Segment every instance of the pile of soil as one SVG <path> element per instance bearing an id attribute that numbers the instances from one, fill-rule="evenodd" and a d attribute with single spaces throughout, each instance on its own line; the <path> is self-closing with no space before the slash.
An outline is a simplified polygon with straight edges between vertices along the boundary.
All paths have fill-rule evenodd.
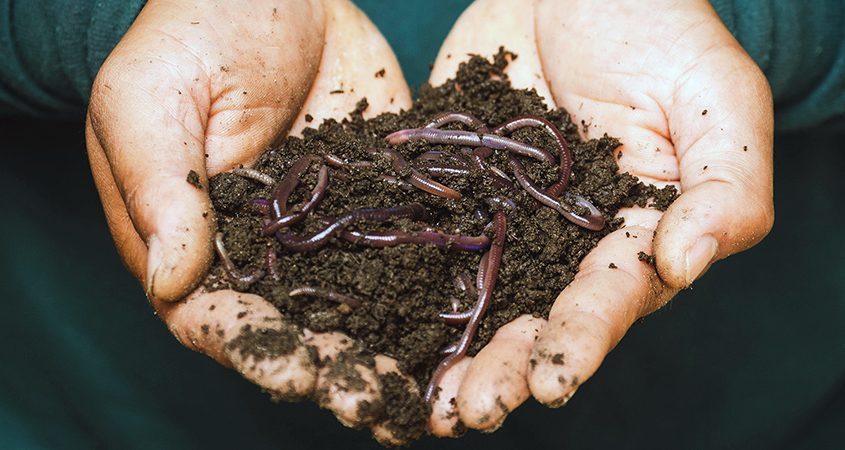
<path id="1" fill-rule="evenodd" d="M 503 259 L 492 302 L 468 354 L 472 355 L 488 342 L 498 328 L 523 314 L 546 316 L 556 295 L 573 279 L 580 261 L 605 235 L 621 226 L 621 220 L 612 218 L 621 207 L 638 205 L 665 209 L 676 196 L 674 188 L 659 190 L 641 183 L 631 175 L 619 174 L 612 152 L 620 142 L 608 136 L 582 142 L 568 113 L 562 109 L 548 111 L 536 91 L 512 89 L 503 70 L 513 55 L 502 50 L 491 60 L 476 56 L 461 65 L 456 77 L 437 87 L 423 86 L 411 110 L 363 120 L 366 99 L 342 122 L 330 120 L 304 132 L 304 138 L 289 138 L 264 154 L 254 168 L 280 180 L 298 156 L 328 152 L 350 161 L 369 160 L 376 164 L 342 173 L 332 172 L 328 193 L 314 214 L 291 229 L 304 237 L 325 226 L 317 216 L 339 216 L 361 207 L 387 207 L 420 202 L 432 215 L 427 223 L 399 219 L 379 226 L 362 225 L 361 230 L 374 231 L 435 229 L 467 235 L 483 234 L 492 213 L 484 198 L 506 195 L 518 205 L 508 216 L 508 230 Z M 467 310 L 476 301 L 455 288 L 454 277 L 464 273 L 474 280 L 482 252 L 443 250 L 433 246 L 403 245 L 378 249 L 336 240 L 321 250 L 307 253 L 287 253 L 274 238 L 262 236 L 262 216 L 251 201 L 270 198 L 271 187 L 227 172 L 210 179 L 210 193 L 228 253 L 243 273 L 266 268 L 268 245 L 276 250 L 278 279 L 266 275 L 247 289 L 273 303 L 291 322 L 315 331 L 342 331 L 358 342 L 363 354 L 383 353 L 398 360 L 402 370 L 416 380 L 423 391 L 434 368 L 442 358 L 438 350 L 457 341 L 465 327 L 445 325 L 437 313 L 453 311 L 453 298 L 460 301 L 460 310 Z M 590 199 L 609 220 L 602 231 L 590 231 L 572 224 L 550 208 L 541 206 L 520 187 L 505 192 L 481 173 L 437 178 L 440 182 L 462 193 L 461 200 L 449 200 L 415 189 L 407 189 L 379 179 L 384 174 L 400 177 L 387 160 L 368 153 L 366 149 L 387 147 L 383 138 L 396 130 L 419 127 L 443 111 L 470 112 L 491 127 L 523 114 L 544 116 L 561 130 L 571 146 L 574 158 L 572 179 L 568 189 Z M 407 433 L 422 433 L 427 409 L 418 396 L 412 399 L 401 385 L 395 392 L 382 392 L 391 400 L 384 405 L 394 420 L 403 415 Z M 330 289 L 362 300 L 361 307 L 352 308 L 315 297 L 288 297 L 291 290 L 304 286 Z M 409 161 L 426 151 L 439 150 L 449 155 L 461 155 L 459 147 L 415 142 L 395 147 Z M 559 176 L 556 166 L 521 158 L 533 179 L 541 186 L 551 185 Z M 557 153 L 552 139 L 540 129 L 524 128 L 510 137 Z M 309 198 L 320 165 L 314 163 L 290 199 L 292 205 Z M 218 260 L 206 285 L 211 289 L 231 288 Z M 509 173 L 505 152 L 499 150 L 487 161 Z M 462 124 L 450 124 L 446 128 L 467 129 Z M 385 386 L 402 384 L 385 379 Z"/>

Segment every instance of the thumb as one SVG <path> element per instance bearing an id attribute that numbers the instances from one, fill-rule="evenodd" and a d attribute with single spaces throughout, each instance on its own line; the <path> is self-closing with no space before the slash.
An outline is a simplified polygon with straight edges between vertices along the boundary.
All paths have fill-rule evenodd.
<path id="1" fill-rule="evenodd" d="M 179 4 L 150 2 L 109 57 L 95 80 L 88 112 L 88 145 L 92 168 L 111 230 L 123 259 L 135 275 L 142 279 L 149 297 L 160 300 L 174 300 L 184 297 L 201 279 L 211 260 L 214 219 L 207 191 L 208 166 L 226 166 L 231 164 L 227 155 L 210 156 L 222 142 L 246 145 L 241 151 L 244 159 L 250 159 L 268 144 L 272 135 L 285 131 L 264 123 L 248 104 L 244 106 L 232 90 L 221 90 L 219 74 L 210 70 L 215 54 L 206 50 L 207 41 L 192 35 L 180 35 L 180 28 L 194 30 L 187 24 L 196 19 Z M 280 92 L 292 94 L 275 102 L 266 117 L 275 124 L 290 124 L 301 106 L 314 75 L 322 44 L 322 26 L 310 22 L 292 20 L 286 35 L 309 37 L 302 46 L 286 46 L 297 49 L 276 54 L 272 66 L 286 68 L 286 74 L 276 86 Z M 253 139 L 249 146 L 233 137 L 242 135 Z M 242 107 L 245 120 L 235 119 L 234 110 Z M 267 52 L 267 46 L 257 46 L 256 52 Z"/>
<path id="2" fill-rule="evenodd" d="M 693 69 L 677 90 L 674 105 L 668 115 L 680 168 L 682 194 L 665 213 L 656 231 L 654 246 L 659 274 L 669 285 L 678 288 L 686 287 L 703 274 L 713 262 L 749 248 L 759 242 L 770 230 L 774 222 L 772 161 L 773 131 L 772 97 L 768 84 L 759 69 L 737 45 L 735 49 L 715 53 L 699 62 L 700 68 Z"/>

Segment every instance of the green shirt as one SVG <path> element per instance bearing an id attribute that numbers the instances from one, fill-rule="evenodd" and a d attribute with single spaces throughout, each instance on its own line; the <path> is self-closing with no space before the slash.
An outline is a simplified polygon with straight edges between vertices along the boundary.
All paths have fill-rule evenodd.
<path id="1" fill-rule="evenodd" d="M 93 80 L 102 62 L 131 23 L 145 2 L 141 0 L 0 0 L 0 116 L 23 113 L 45 117 L 77 117 L 84 109 Z M 777 129 L 781 131 L 830 124 L 841 125 L 845 119 L 845 4 L 840 0 L 787 1 L 769 0 L 711 0 L 714 6 L 725 23 L 767 75 L 773 90 L 777 107 Z M 451 22 L 432 12 L 446 9 L 452 17 L 469 1 L 463 0 L 454 4 L 445 3 L 441 8 L 419 8 L 411 1 L 404 1 L 409 9 L 419 9 L 411 20 L 392 20 L 384 22 L 382 30 L 394 46 L 412 87 L 424 81 L 439 42 L 430 31 L 447 29 Z M 371 0 L 358 2 L 377 20 L 379 16 L 392 15 L 396 7 L 383 8 L 384 2 Z M 428 54 L 427 61 L 419 58 Z"/>

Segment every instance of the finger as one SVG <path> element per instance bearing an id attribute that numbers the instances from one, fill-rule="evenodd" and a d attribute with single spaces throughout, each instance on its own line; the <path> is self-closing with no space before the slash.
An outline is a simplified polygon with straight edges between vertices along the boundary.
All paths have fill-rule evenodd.
<path id="1" fill-rule="evenodd" d="M 416 439 L 424 432 L 427 419 L 427 409 L 418 387 L 413 379 L 401 373 L 395 359 L 382 355 L 377 355 L 375 359 L 376 369 L 380 382 L 382 399 L 384 406 L 380 421 L 372 426 L 373 437 L 384 446 L 397 446 L 404 445 Z"/>
<path id="2" fill-rule="evenodd" d="M 547 324 L 540 333 L 531 354 L 528 381 L 532 395 L 540 402 L 555 407 L 564 405 L 579 386 L 593 375 L 609 351 L 616 345 L 636 319 L 658 308 L 667 302 L 676 291 L 665 286 L 658 277 L 653 266 L 637 257 L 640 252 L 650 254 L 652 234 L 660 214 L 655 211 L 636 208 L 627 211 L 626 221 L 639 224 L 624 227 L 606 236 L 584 259 L 575 278 L 557 298 L 550 312 Z"/>
<path id="3" fill-rule="evenodd" d="M 178 303 L 167 303 L 153 300 L 153 304 L 175 337 L 186 347 L 208 355 L 224 365 L 232 367 L 249 380 L 265 389 L 278 399 L 297 400 L 311 394 L 316 384 L 317 374 L 309 353 L 300 337 L 301 333 L 298 328 L 285 322 L 278 310 L 262 298 L 255 295 L 223 290 L 208 293 L 200 292 Z"/>
<path id="4" fill-rule="evenodd" d="M 194 19 L 194 11 L 172 3 L 155 3 L 146 8 L 107 60 L 97 77 L 92 92 L 89 114 L 93 134 L 108 161 L 108 167 L 136 231 L 148 248 L 144 280 L 147 292 L 151 297 L 169 300 L 183 297 L 198 283 L 210 260 L 213 219 L 206 189 L 206 154 L 215 155 L 214 147 L 223 141 L 214 137 L 246 133 L 250 144 L 262 151 L 266 143 L 241 126 L 256 122 L 249 118 L 237 124 L 225 117 L 239 101 L 231 100 L 226 92 L 215 92 L 212 88 L 214 75 L 208 72 L 209 49 L 201 35 L 181 34 L 179 27 Z M 319 44 L 291 54 L 282 53 L 279 58 L 291 60 L 285 67 L 303 67 L 286 75 L 290 83 L 310 86 L 308 51 L 319 54 Z M 300 107 L 304 93 L 295 105 L 285 104 L 283 110 Z M 243 143 L 230 141 L 226 144 L 243 149 Z M 267 61 L 279 66 L 279 60 Z M 172 14 L 165 21 L 161 15 Z M 210 9 L 221 6 L 215 2 Z"/>
<path id="5" fill-rule="evenodd" d="M 467 59 L 467 55 L 476 54 L 488 57 L 497 53 L 501 46 L 518 56 L 508 64 L 505 71 L 513 87 L 520 89 L 535 89 L 549 107 L 554 108 L 555 104 L 545 80 L 535 41 L 533 2 L 515 2 L 511 0 L 477 0 L 466 9 L 453 27 L 440 49 L 429 80 L 432 85 L 438 86 L 456 74 L 459 64 Z"/>
<path id="6" fill-rule="evenodd" d="M 697 69 L 682 80 L 676 103 L 668 116 L 679 158 L 683 195 L 670 206 L 659 226 L 655 238 L 655 252 L 661 277 L 674 287 L 685 287 L 701 276 L 713 262 L 749 248 L 763 239 L 771 229 L 774 221 L 772 148 L 773 144 L 773 116 L 771 95 L 767 82 L 760 71 L 741 49 L 736 48 L 734 52 L 718 52 L 708 55 Z"/>
<path id="7" fill-rule="evenodd" d="M 385 112 L 397 112 L 411 107 L 410 92 L 397 59 L 386 40 L 364 13 L 348 0 L 323 0 L 326 19 L 325 45 L 317 78 L 312 86 L 307 99 L 292 128 L 292 134 L 299 135 L 304 128 L 317 126 L 326 119 L 340 120 L 348 115 L 362 98 L 366 98 L 369 106 L 363 113 L 366 119 Z"/>
<path id="8" fill-rule="evenodd" d="M 450 368 L 442 378 L 431 405 L 432 410 L 429 421 L 429 431 L 434 435 L 440 437 L 458 437 L 464 433 L 466 429 L 459 416 L 457 404 L 457 398 L 460 387 L 467 371 L 473 360 L 473 357 L 465 357 Z"/>
<path id="9" fill-rule="evenodd" d="M 375 363 L 372 357 L 368 357 L 354 342 L 342 333 L 334 332 L 330 333 L 317 333 L 306 337 L 306 344 L 315 350 L 319 366 L 317 383 L 314 393 L 316 402 L 322 407 L 330 410 L 343 425 L 350 427 L 357 427 L 371 422 L 378 416 L 381 407 L 379 383 L 375 369 Z"/>
<path id="10" fill-rule="evenodd" d="M 494 431 L 502 425 L 507 415 L 527 399 L 530 395 L 527 379 L 531 350 L 540 331 L 545 326 L 545 320 L 526 315 L 522 316 L 500 328 L 489 343 L 476 355 L 462 381 L 457 399 L 458 409 L 461 421 L 469 428 L 490 432 Z"/>
<path id="11" fill-rule="evenodd" d="M 147 248 L 143 240 L 136 231 L 110 170 L 108 161 L 94 133 L 90 123 L 90 118 L 86 116 L 86 138 L 89 161 L 92 173 L 103 207 L 110 233 L 120 253 L 125 265 L 136 279 L 143 280 L 147 263 Z"/>

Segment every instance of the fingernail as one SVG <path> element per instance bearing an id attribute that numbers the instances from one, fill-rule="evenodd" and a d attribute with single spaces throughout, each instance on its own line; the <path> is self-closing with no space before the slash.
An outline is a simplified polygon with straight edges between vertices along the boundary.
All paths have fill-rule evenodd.
<path id="1" fill-rule="evenodd" d="M 161 242 L 156 235 L 152 235 L 148 239 L 147 245 L 148 249 L 147 260 L 147 266 L 145 284 L 145 291 L 148 298 L 151 298 L 155 279 L 156 273 L 161 264 L 162 254 Z"/>
<path id="2" fill-rule="evenodd" d="M 578 389 L 578 386 L 572 390 L 556 400 L 546 405 L 552 408 L 559 408 L 565 406 L 571 399 L 575 394 Z"/>
<path id="3" fill-rule="evenodd" d="M 716 240 L 713 236 L 708 234 L 701 237 L 686 251 L 686 284 L 688 285 L 699 278 L 704 271 L 712 261 L 716 254 L 718 249 L 718 244 Z"/>

